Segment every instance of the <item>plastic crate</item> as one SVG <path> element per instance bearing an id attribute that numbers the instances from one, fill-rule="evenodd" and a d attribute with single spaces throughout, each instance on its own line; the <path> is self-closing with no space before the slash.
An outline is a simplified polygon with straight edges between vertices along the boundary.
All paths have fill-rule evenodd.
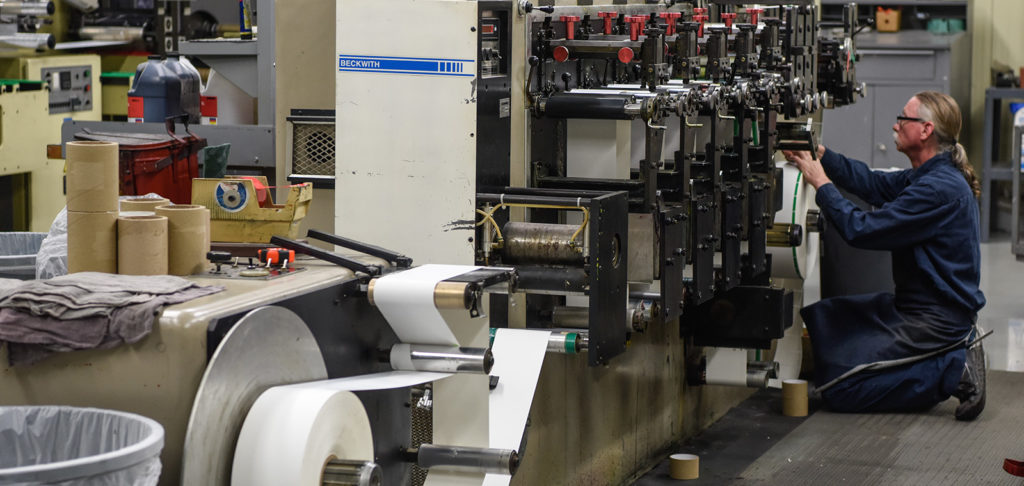
<path id="1" fill-rule="evenodd" d="M 0 236 L 0 278 L 13 278 L 26 280 L 35 279 L 35 270 L 36 256 L 41 244 L 47 233 L 18 232 L 2 232 Z"/>

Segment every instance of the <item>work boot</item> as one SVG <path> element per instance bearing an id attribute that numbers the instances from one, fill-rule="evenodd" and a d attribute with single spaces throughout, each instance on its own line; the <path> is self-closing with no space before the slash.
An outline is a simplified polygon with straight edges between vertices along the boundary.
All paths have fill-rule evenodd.
<path id="1" fill-rule="evenodd" d="M 971 421 L 978 417 L 984 408 L 986 392 L 985 387 L 986 371 L 984 350 L 981 340 L 982 334 L 980 328 L 975 327 L 973 338 L 973 343 L 967 347 L 965 370 L 957 389 L 953 395 L 959 399 L 960 403 L 955 412 L 955 419 L 963 421 Z"/>

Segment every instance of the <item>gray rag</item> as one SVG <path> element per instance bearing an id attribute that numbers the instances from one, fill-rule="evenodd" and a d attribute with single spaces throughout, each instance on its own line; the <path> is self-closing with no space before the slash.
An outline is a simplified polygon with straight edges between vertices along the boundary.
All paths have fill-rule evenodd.
<path id="1" fill-rule="evenodd" d="M 187 301 L 222 291 L 224 287 L 210 286 L 203 287 L 184 279 L 166 276 L 139 277 L 91 273 L 82 273 L 41 281 L 29 281 L 20 286 L 0 291 L 0 341 L 8 341 L 10 365 L 14 366 L 32 364 L 54 353 L 84 349 L 108 349 L 124 343 L 135 343 L 150 333 L 156 316 L 162 307 Z M 60 302 L 67 302 L 76 307 L 65 307 Z M 39 302 L 32 301 L 33 296 L 40 298 Z"/>
<path id="2" fill-rule="evenodd" d="M 117 307 L 147 302 L 155 295 L 172 294 L 196 286 L 196 284 L 183 278 L 172 276 L 134 276 L 87 272 L 83 272 L 57 277 L 52 279 L 27 281 L 21 285 L 0 291 L 0 307 L 21 310 L 37 316 L 48 316 L 63 320 L 107 316 Z"/>

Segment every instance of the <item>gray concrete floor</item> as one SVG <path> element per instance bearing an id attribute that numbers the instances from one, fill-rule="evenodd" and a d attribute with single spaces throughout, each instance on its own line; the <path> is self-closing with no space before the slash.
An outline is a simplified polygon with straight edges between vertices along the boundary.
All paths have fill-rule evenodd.
<path id="1" fill-rule="evenodd" d="M 1018 262 L 1011 252 L 1009 239 L 1007 235 L 994 234 L 989 243 L 981 244 L 982 261 L 981 288 L 987 298 L 987 304 L 979 313 L 979 324 L 986 330 L 992 330 L 994 334 L 985 341 L 989 369 L 1024 372 L 1024 262 Z"/>

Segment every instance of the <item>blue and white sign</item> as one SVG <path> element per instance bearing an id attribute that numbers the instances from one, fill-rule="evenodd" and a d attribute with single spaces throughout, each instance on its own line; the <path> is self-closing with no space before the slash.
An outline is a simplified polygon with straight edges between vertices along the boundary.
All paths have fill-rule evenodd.
<path id="1" fill-rule="evenodd" d="M 410 74 L 416 75 L 472 77 L 476 75 L 475 60 L 469 59 L 455 59 L 373 56 L 350 55 L 338 54 L 338 72 L 364 72 Z"/>

